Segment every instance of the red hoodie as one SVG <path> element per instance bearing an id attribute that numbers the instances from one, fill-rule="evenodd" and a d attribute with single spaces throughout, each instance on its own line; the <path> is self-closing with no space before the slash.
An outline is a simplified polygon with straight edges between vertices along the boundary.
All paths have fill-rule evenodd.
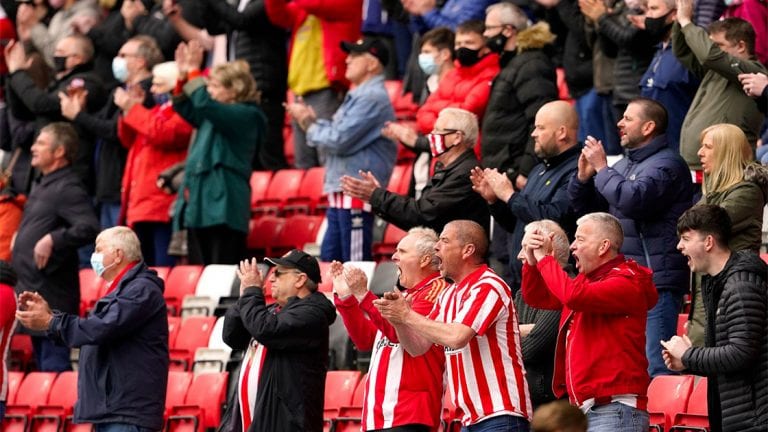
<path id="1" fill-rule="evenodd" d="M 450 107 L 465 109 L 477 115 L 480 124 L 489 99 L 492 81 L 500 71 L 498 54 L 491 53 L 482 58 L 474 65 L 467 67 L 462 66 L 456 61 L 456 67 L 450 71 L 442 78 L 436 91 L 430 95 L 423 105 L 417 112 L 417 122 L 419 133 L 426 134 L 431 132 L 439 113 L 443 108 Z"/>
<path id="2" fill-rule="evenodd" d="M 547 309 L 562 309 L 559 333 L 556 348 L 553 391 L 559 398 L 567 393 L 574 405 L 580 406 L 588 399 L 630 394 L 645 398 L 650 379 L 647 370 L 648 364 L 645 351 L 645 337 L 647 313 L 656 304 L 658 296 L 650 270 L 619 255 L 587 275 L 581 274 L 571 280 L 553 257 L 547 256 L 534 267 L 524 263 L 522 286 L 524 301 L 532 307 Z"/>

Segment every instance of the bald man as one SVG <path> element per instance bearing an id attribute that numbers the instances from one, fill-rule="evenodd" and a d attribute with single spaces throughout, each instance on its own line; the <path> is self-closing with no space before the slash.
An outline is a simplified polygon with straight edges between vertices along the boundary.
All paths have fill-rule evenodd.
<path id="1" fill-rule="evenodd" d="M 373 302 L 381 313 L 395 328 L 402 347 L 412 356 L 424 355 L 434 344 L 443 345 L 450 395 L 454 404 L 463 410 L 462 424 L 469 430 L 510 430 L 528 432 L 532 408 L 524 373 L 517 317 L 509 286 L 484 263 L 488 245 L 487 234 L 477 222 L 458 219 L 447 224 L 441 233 L 435 249 L 442 275 L 455 283 L 442 291 L 428 318 L 415 312 L 397 290 L 385 294 L 384 298 Z"/>
<path id="2" fill-rule="evenodd" d="M 575 229 L 575 218 L 571 208 L 567 192 L 567 186 L 570 179 L 576 171 L 580 147 L 577 142 L 578 118 L 576 111 L 571 105 L 563 101 L 553 101 L 542 106 L 536 114 L 532 136 L 535 144 L 534 151 L 540 162 L 533 169 L 524 188 L 520 192 L 515 191 L 510 178 L 494 169 L 485 169 L 475 168 L 471 175 L 474 190 L 480 194 L 487 202 L 494 218 L 511 236 L 507 242 L 510 272 L 508 281 L 515 292 L 519 288 L 522 277 L 522 266 L 520 261 L 515 259 L 520 251 L 525 225 L 537 220 L 548 219 L 559 223 L 571 237 Z"/>

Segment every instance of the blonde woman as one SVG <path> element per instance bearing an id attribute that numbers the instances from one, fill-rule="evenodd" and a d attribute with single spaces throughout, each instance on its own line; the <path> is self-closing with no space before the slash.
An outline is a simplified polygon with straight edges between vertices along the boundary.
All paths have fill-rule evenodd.
<path id="1" fill-rule="evenodd" d="M 173 105 L 176 112 L 196 128 L 197 132 L 188 153 L 183 184 L 180 190 L 175 216 L 175 227 L 187 227 L 188 233 L 190 264 L 234 264 L 244 257 L 250 210 L 250 186 L 251 162 L 266 133 L 266 118 L 258 104 L 259 93 L 247 63 L 241 60 L 219 65 L 212 69 L 206 81 L 200 77 L 199 67 L 204 53 L 198 42 L 192 41 L 188 44 L 181 43 L 176 52 L 176 62 L 179 69 L 183 92 L 174 96 Z"/>
<path id="2" fill-rule="evenodd" d="M 726 210 L 732 221 L 732 235 L 728 246 L 733 251 L 748 249 L 758 253 L 762 239 L 762 216 L 768 190 L 768 169 L 754 162 L 754 154 L 743 131 L 737 126 L 730 124 L 718 124 L 706 128 L 701 134 L 701 146 L 697 154 L 701 162 L 704 175 L 701 204 L 711 204 L 721 206 Z M 694 315 L 688 330 L 690 338 L 695 345 L 703 346 L 704 328 L 706 318 L 701 294 L 699 290 L 700 283 L 698 276 L 693 296 Z"/>

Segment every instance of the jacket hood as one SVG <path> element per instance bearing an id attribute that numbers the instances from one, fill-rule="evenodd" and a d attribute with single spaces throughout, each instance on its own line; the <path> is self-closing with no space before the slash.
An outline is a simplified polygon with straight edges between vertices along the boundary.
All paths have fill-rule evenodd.
<path id="1" fill-rule="evenodd" d="M 761 275 L 764 280 L 768 279 L 768 268 L 763 260 L 754 252 L 747 250 L 740 250 L 742 251 L 733 252 L 724 269 L 716 277 L 722 276 L 727 277 L 732 274 L 739 272 L 749 272 Z"/>
<path id="2" fill-rule="evenodd" d="M 163 293 L 165 290 L 165 285 L 162 279 L 158 276 L 156 271 L 152 269 L 149 269 L 145 262 L 141 261 L 128 271 L 124 277 L 120 280 L 119 285 L 125 285 L 129 281 L 135 279 L 147 279 L 157 286 Z"/>
<path id="3" fill-rule="evenodd" d="M 322 293 L 318 292 L 314 292 L 306 299 L 310 301 L 313 306 L 320 308 L 322 312 L 326 318 L 328 325 L 332 324 L 336 319 L 337 314 L 336 309 L 332 302 Z"/>
<path id="4" fill-rule="evenodd" d="M 634 273 L 635 277 L 633 279 L 638 286 L 643 288 L 642 294 L 646 302 L 646 306 L 647 310 L 652 309 L 656 304 L 658 300 L 658 292 L 654 283 L 653 282 L 653 273 L 649 268 L 639 265 L 635 260 L 627 259 L 626 264 L 627 268 Z"/>
<path id="5" fill-rule="evenodd" d="M 744 180 L 754 183 L 759 186 L 763 194 L 764 200 L 768 202 L 768 168 L 758 163 L 751 163 L 746 166 L 744 173 Z"/>
<path id="6" fill-rule="evenodd" d="M 551 44 L 558 37 L 551 32 L 549 24 L 545 22 L 539 22 L 518 33 L 517 38 L 516 50 L 519 53 L 529 50 L 536 49 L 541 49 L 547 45 Z"/>

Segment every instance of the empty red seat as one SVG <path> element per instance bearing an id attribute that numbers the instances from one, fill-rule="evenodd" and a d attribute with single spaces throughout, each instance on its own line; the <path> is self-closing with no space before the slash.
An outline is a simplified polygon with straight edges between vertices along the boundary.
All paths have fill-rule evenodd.
<path id="1" fill-rule="evenodd" d="M 164 283 L 167 283 L 168 277 L 171 269 L 170 267 L 160 266 L 150 266 L 149 269 L 154 270 L 157 274 L 159 278 L 163 280 Z"/>
<path id="2" fill-rule="evenodd" d="M 249 233 L 247 239 L 247 249 L 257 256 L 273 256 L 272 249 L 276 244 L 285 224 L 285 218 L 271 215 L 268 215 L 250 220 Z"/>
<path id="3" fill-rule="evenodd" d="M 101 278 L 90 268 L 79 269 L 79 274 L 80 294 L 81 298 L 80 303 L 80 315 L 83 316 L 94 306 L 97 300 L 103 296 L 105 288 L 105 281 Z"/>
<path id="4" fill-rule="evenodd" d="M 251 197 L 251 209 L 256 208 L 256 203 L 264 198 L 271 179 L 273 174 L 272 171 L 253 171 L 250 179 Z"/>
<path id="5" fill-rule="evenodd" d="M 6 404 L 9 405 L 14 404 L 16 395 L 25 375 L 24 372 L 18 371 L 9 371 L 8 376 L 8 391 L 6 400 Z"/>
<path id="6" fill-rule="evenodd" d="M 30 335 L 17 333 L 11 336 L 9 358 L 9 369 L 11 370 L 26 371 L 33 354 L 33 349 Z"/>
<path id="7" fill-rule="evenodd" d="M 53 372 L 30 372 L 22 381 L 15 396 L 13 404 L 7 404 L 5 419 L 2 424 L 4 432 L 23 432 L 27 431 L 33 415 L 39 406 L 44 405 L 48 399 L 51 389 L 56 378 L 57 374 Z"/>
<path id="8" fill-rule="evenodd" d="M 169 371 L 167 388 L 165 405 L 166 411 L 166 420 L 173 407 L 183 405 L 185 401 L 187 393 L 193 378 L 192 372 L 173 370 Z"/>
<path id="9" fill-rule="evenodd" d="M 310 215 L 296 214 L 286 218 L 285 224 L 278 237 L 273 245 L 273 254 L 279 255 L 292 249 L 304 249 L 305 244 L 316 242 L 317 235 L 324 218 L 317 215 Z"/>
<path id="10" fill-rule="evenodd" d="M 77 381 L 78 375 L 76 371 L 66 371 L 60 373 L 56 378 L 53 384 L 46 404 L 39 406 L 36 412 L 32 417 L 31 432 L 57 432 L 63 428 L 67 421 L 71 421 L 74 405 L 77 400 Z"/>
<path id="11" fill-rule="evenodd" d="M 324 420 L 325 430 L 330 430 L 334 421 L 339 417 L 340 408 L 350 406 L 354 394 L 362 374 L 358 371 L 338 371 L 328 371 L 326 378 L 324 402 Z"/>
<path id="12" fill-rule="evenodd" d="M 339 409 L 337 417 L 332 421 L 333 425 L 332 427 L 335 432 L 347 432 L 360 431 L 362 423 L 362 413 L 364 401 L 364 397 L 367 375 L 363 375 L 357 385 L 350 405 L 341 407 Z"/>
<path id="13" fill-rule="evenodd" d="M 283 169 L 274 173 L 263 199 L 257 201 L 253 210 L 255 215 L 270 214 L 274 214 L 279 213 L 286 201 L 292 197 L 296 197 L 305 171 L 300 169 Z"/>
<path id="14" fill-rule="evenodd" d="M 699 379 L 689 399 L 685 412 L 680 412 L 675 415 L 673 425 L 670 431 L 686 432 L 693 431 L 698 431 L 705 432 L 709 431 L 708 409 L 707 400 L 707 378 L 704 377 Z"/>
<path id="15" fill-rule="evenodd" d="M 403 195 L 407 195 L 413 170 L 413 166 L 410 164 L 399 164 L 394 166 L 387 188 L 391 192 Z"/>
<path id="16" fill-rule="evenodd" d="M 693 388 L 694 376 L 690 375 L 662 375 L 654 378 L 651 382 L 648 389 L 648 410 L 650 417 L 650 422 L 651 428 L 661 432 L 665 431 L 672 426 L 673 420 L 675 414 L 684 411 Z"/>
<path id="17" fill-rule="evenodd" d="M 217 428 L 221 421 L 222 406 L 225 402 L 228 377 L 228 372 L 213 373 L 202 373 L 195 375 L 185 397 L 184 405 L 172 407 L 171 412 L 168 418 L 166 430 L 170 432 L 201 432 L 209 428 Z"/>
<path id="18" fill-rule="evenodd" d="M 298 190 L 296 196 L 288 198 L 285 204 L 284 209 L 287 214 L 301 213 L 316 214 L 321 210 L 327 208 L 327 197 L 323 194 L 323 190 L 325 171 L 325 167 L 314 167 L 307 170 L 301 182 Z"/>
<path id="19" fill-rule="evenodd" d="M 189 316 L 182 320 L 178 334 L 170 351 L 171 369 L 176 370 L 188 370 L 191 366 L 195 350 L 199 347 L 207 347 L 210 336 L 216 321 L 216 317 L 210 316 Z"/>
<path id="20" fill-rule="evenodd" d="M 168 319 L 169 338 L 168 342 L 170 347 L 175 347 L 175 342 L 179 332 L 181 324 L 181 317 L 175 316 L 169 316 Z"/>
<path id="21" fill-rule="evenodd" d="M 179 315 L 181 308 L 182 302 L 185 296 L 194 294 L 199 279 L 203 271 L 203 266 L 199 265 L 179 265 L 172 268 L 167 276 L 164 294 L 170 315 Z"/>

